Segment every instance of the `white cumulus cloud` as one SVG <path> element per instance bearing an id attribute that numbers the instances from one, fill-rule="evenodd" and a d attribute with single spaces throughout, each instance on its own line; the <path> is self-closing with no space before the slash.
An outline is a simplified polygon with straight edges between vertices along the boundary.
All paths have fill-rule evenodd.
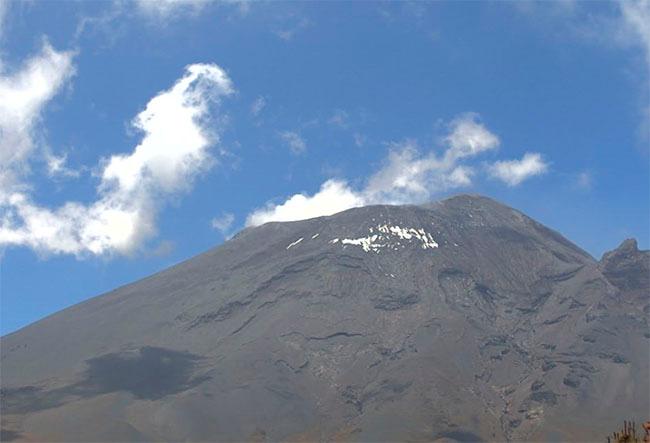
<path id="1" fill-rule="evenodd" d="M 501 141 L 483 125 L 475 114 L 464 114 L 451 122 L 448 128 L 450 132 L 442 139 L 446 150 L 439 156 L 433 153 L 422 155 L 416 142 L 410 140 L 392 145 L 388 155 L 381 168 L 368 178 L 362 188 L 354 189 L 347 182 L 340 180 L 327 180 L 315 195 L 297 194 L 290 197 L 282 204 L 269 203 L 264 207 L 254 211 L 248 216 L 246 224 L 250 227 L 272 221 L 284 221 L 297 220 L 332 214 L 349 208 L 372 204 L 400 204 L 426 201 L 433 193 L 471 185 L 474 168 L 459 163 L 483 152 L 497 148 Z"/>
<path id="2" fill-rule="evenodd" d="M 453 120 L 450 125 L 450 132 L 445 139 L 450 148 L 445 152 L 445 161 L 452 162 L 460 158 L 473 156 L 485 151 L 497 148 L 500 143 L 499 138 L 478 121 L 478 116 L 473 113 L 467 113 Z"/>
<path id="3" fill-rule="evenodd" d="M 509 186 L 516 186 L 525 180 L 531 177 L 543 174 L 548 170 L 548 164 L 544 161 L 539 153 L 527 153 L 519 160 L 498 161 L 489 166 L 489 171 L 492 176 L 504 182 Z"/>
<path id="4" fill-rule="evenodd" d="M 20 176 L 24 175 L 30 158 L 37 145 L 39 123 L 44 108 L 57 94 L 74 73 L 73 59 L 74 55 L 71 51 L 57 51 L 48 42 L 44 40 L 40 53 L 30 58 L 15 72 L 0 72 L 0 188 L 5 191 L 15 185 Z"/>
<path id="5" fill-rule="evenodd" d="M 319 191 L 313 195 L 301 194 L 293 195 L 280 205 L 270 204 L 263 208 L 257 210 L 249 215 L 246 222 L 246 226 L 256 226 L 271 221 L 290 221 L 329 215 L 354 207 L 365 205 L 363 197 L 349 187 L 346 182 L 332 179 L 323 183 Z"/>
<path id="6" fill-rule="evenodd" d="M 207 125 L 210 114 L 210 106 L 233 92 L 231 81 L 221 68 L 213 64 L 194 64 L 187 67 L 185 73 L 171 88 L 156 95 L 134 119 L 133 126 L 142 133 L 142 140 L 131 153 L 114 155 L 104 161 L 97 190 L 98 199 L 89 205 L 70 201 L 56 210 L 39 206 L 24 192 L 0 192 L 0 246 L 23 245 L 42 252 L 73 254 L 80 256 L 90 254 L 131 253 L 155 233 L 156 215 L 164 199 L 189 189 L 195 176 L 213 163 L 214 159 L 208 149 L 219 142 L 218 134 Z"/>

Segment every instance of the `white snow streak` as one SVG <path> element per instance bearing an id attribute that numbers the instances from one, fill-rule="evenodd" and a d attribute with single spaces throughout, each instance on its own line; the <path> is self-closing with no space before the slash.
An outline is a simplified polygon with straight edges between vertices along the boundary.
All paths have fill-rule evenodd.
<path id="1" fill-rule="evenodd" d="M 371 236 L 354 239 L 343 239 L 341 244 L 349 244 L 358 246 L 362 247 L 364 251 L 368 252 L 372 250 L 373 251 L 378 252 L 378 249 L 386 245 L 378 244 L 374 242 L 380 237 L 376 234 Z"/>
<path id="2" fill-rule="evenodd" d="M 297 240 L 293 242 L 286 247 L 287 250 L 291 248 L 291 247 L 296 245 L 300 243 L 303 239 L 303 237 L 302 237 Z"/>

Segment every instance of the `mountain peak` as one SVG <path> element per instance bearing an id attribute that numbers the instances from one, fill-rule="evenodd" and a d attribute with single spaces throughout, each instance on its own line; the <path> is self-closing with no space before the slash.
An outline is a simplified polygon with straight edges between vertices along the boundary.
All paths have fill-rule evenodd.
<path id="1" fill-rule="evenodd" d="M 576 403 L 595 424 L 587 438 L 593 441 L 610 429 L 608 410 L 629 411 L 647 410 L 647 313 L 618 299 L 611 284 L 631 284 L 631 296 L 647 299 L 648 280 L 627 278 L 644 277 L 635 243 L 624 243 L 631 253 L 616 255 L 606 270 L 567 239 L 516 210 L 481 195 L 459 195 L 432 204 L 358 207 L 329 216 L 249 228 L 220 246 L 151 277 L 66 309 L 2 339 L 2 433 L 33 441 L 85 439 L 96 441 L 249 441 L 264 433 L 269 441 L 326 440 L 389 441 L 451 439 L 463 441 L 571 439 L 576 430 L 563 418 L 574 412 Z M 617 384 L 625 376 L 625 395 L 612 395 L 600 388 Z M 603 411 L 603 397 L 610 401 Z"/>
<path id="2" fill-rule="evenodd" d="M 638 249 L 638 245 L 636 239 L 630 238 L 625 240 L 615 249 L 604 254 L 599 264 L 603 273 L 613 285 L 620 289 L 640 296 L 639 301 L 647 301 L 647 294 L 645 291 L 650 283 L 650 251 L 646 250 L 642 251 Z"/>
<path id="3" fill-rule="evenodd" d="M 441 201 L 487 201 L 496 202 L 496 200 L 481 194 L 473 193 L 459 193 L 461 194 L 456 194 L 446 198 Z"/>
<path id="4" fill-rule="evenodd" d="M 609 262 L 613 260 L 619 260 L 625 258 L 631 259 L 631 258 L 643 256 L 645 254 L 650 253 L 650 251 L 643 251 L 639 250 L 637 240 L 634 238 L 628 238 L 623 241 L 618 247 L 612 250 L 608 251 L 604 253 L 601 259 L 601 263 L 605 263 Z"/>
<path id="5" fill-rule="evenodd" d="M 623 241 L 616 250 L 616 251 L 625 252 L 637 252 L 639 251 L 637 241 L 635 238 L 628 238 Z"/>
<path id="6" fill-rule="evenodd" d="M 459 206 L 465 206 L 488 205 L 493 207 L 510 208 L 507 206 L 487 196 L 480 194 L 464 193 L 462 194 L 458 194 L 423 205 L 426 206 L 440 204 Z"/>
<path id="7" fill-rule="evenodd" d="M 265 251 L 289 251 L 293 254 L 330 252 L 347 253 L 355 250 L 383 255 L 400 251 L 426 250 L 430 257 L 439 262 L 445 257 L 450 260 L 458 253 L 477 255 L 477 260 L 487 259 L 482 250 L 477 252 L 476 247 L 489 249 L 493 260 L 506 246 L 526 250 L 538 249 L 542 245 L 546 245 L 545 255 L 551 250 L 568 263 L 582 263 L 593 262 L 592 257 L 556 232 L 546 227 L 514 209 L 485 196 L 474 194 L 461 194 L 434 202 L 418 205 L 372 205 L 353 208 L 332 215 L 297 221 L 270 223 L 244 231 L 232 240 L 243 241 L 248 245 L 252 243 L 262 248 L 273 247 Z M 247 245 L 236 247 L 248 249 Z"/>

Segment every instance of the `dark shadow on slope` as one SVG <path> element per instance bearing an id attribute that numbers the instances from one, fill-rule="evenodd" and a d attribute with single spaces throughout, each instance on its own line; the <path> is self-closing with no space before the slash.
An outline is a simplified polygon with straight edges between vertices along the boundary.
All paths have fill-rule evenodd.
<path id="1" fill-rule="evenodd" d="M 480 437 L 472 432 L 461 430 L 450 431 L 441 433 L 436 436 L 436 439 L 443 438 L 450 439 L 454 441 L 466 443 L 482 443 L 484 440 Z"/>
<path id="2" fill-rule="evenodd" d="M 189 353 L 154 347 L 143 347 L 137 352 L 108 354 L 87 361 L 89 367 L 85 373 L 86 379 L 80 385 L 82 389 L 93 394 L 97 394 L 121 391 L 129 392 L 139 399 L 154 400 L 189 389 L 204 381 L 209 377 L 200 377 L 192 380 L 192 374 L 199 357 Z"/>
<path id="3" fill-rule="evenodd" d="M 82 375 L 83 379 L 75 384 L 49 390 L 34 386 L 1 389 L 1 409 L 3 414 L 21 414 L 56 407 L 73 400 L 120 391 L 130 393 L 138 399 L 155 400 L 190 389 L 209 379 L 207 376 L 193 377 L 196 365 L 201 358 L 191 353 L 155 347 L 143 347 L 138 350 L 108 354 L 87 360 L 87 369 Z"/>
<path id="4" fill-rule="evenodd" d="M 14 431 L 4 429 L 0 429 L 0 442 L 5 442 L 17 440 L 19 438 L 23 435 L 19 433 Z"/>

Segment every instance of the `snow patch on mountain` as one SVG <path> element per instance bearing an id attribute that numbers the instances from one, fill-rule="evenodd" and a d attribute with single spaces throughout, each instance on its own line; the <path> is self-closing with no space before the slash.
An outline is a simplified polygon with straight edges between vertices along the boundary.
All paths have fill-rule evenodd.
<path id="1" fill-rule="evenodd" d="M 303 237 L 302 237 L 297 240 L 289 244 L 286 248 L 287 250 L 296 245 L 300 243 L 303 239 Z"/>
<path id="2" fill-rule="evenodd" d="M 431 235 L 421 228 L 401 227 L 397 225 L 381 224 L 374 227 L 369 228 L 370 235 L 364 237 L 354 238 L 346 238 L 341 240 L 341 244 L 346 245 L 360 246 L 366 252 L 374 252 L 379 253 L 382 248 L 386 248 L 396 250 L 400 248 L 405 248 L 406 244 L 417 243 L 423 249 L 434 249 L 440 247 Z M 329 243 L 336 243 L 332 241 Z"/>

